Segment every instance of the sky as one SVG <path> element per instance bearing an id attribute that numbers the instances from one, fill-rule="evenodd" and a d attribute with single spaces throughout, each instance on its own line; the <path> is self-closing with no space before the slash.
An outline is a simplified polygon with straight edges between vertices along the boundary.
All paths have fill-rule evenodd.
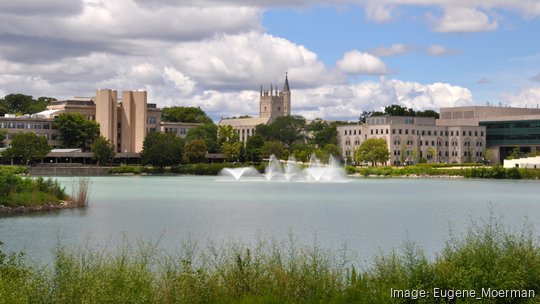
<path id="1" fill-rule="evenodd" d="M 267 89 L 273 84 L 281 89 L 286 73 L 292 90 L 292 112 L 310 118 L 354 120 L 364 111 L 379 110 L 390 104 L 398 104 L 418 110 L 437 110 L 441 107 L 475 105 L 539 107 L 540 98 L 540 0 L 298 0 L 66 0 L 0 0 L 0 96 L 16 93 L 65 99 L 77 96 L 94 96 L 97 88 L 124 90 L 147 89 L 150 102 L 162 107 L 179 106 L 199 106 L 215 120 L 238 115 L 257 115 L 260 85 Z"/>

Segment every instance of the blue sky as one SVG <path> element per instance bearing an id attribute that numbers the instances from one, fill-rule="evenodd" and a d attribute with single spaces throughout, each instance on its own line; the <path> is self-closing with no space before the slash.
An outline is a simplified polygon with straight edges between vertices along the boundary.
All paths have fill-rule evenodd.
<path id="1" fill-rule="evenodd" d="M 0 96 L 17 92 L 40 96 L 51 96 L 61 99 L 76 96 L 93 96 L 97 88 L 111 88 L 119 90 L 143 89 L 148 91 L 149 101 L 162 106 L 199 106 L 216 119 L 245 114 L 258 115 L 258 89 L 261 84 L 268 89 L 271 83 L 281 85 L 287 72 L 292 90 L 292 112 L 308 117 L 355 120 L 362 111 L 381 109 L 386 105 L 395 103 L 421 110 L 460 105 L 486 104 L 536 107 L 540 102 L 540 43 L 537 38 L 540 27 L 540 2 L 536 0 L 233 0 L 120 0 L 110 1 L 88 0 L 21 0 L 0 2 Z"/>

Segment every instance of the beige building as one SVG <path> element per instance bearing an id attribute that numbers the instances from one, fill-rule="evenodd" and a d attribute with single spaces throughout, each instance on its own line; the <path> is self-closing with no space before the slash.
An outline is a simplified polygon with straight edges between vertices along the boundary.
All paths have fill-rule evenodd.
<path id="1" fill-rule="evenodd" d="M 8 146 L 13 133 L 30 131 L 47 137 L 50 145 L 55 148 L 61 144 L 56 140 L 58 132 L 52 127 L 53 119 L 63 113 L 80 113 L 87 119 L 97 121 L 100 126 L 100 134 L 110 140 L 117 148 L 117 152 L 124 153 L 141 153 L 144 139 L 148 132 L 161 130 L 160 124 L 161 110 L 154 104 L 147 103 L 147 91 L 124 91 L 120 101 L 116 90 L 106 89 L 98 89 L 94 98 L 75 98 L 71 100 L 56 101 L 51 103 L 45 111 L 36 114 L 19 117 L 10 116 L 0 117 L 0 129 L 7 129 L 8 133 L 7 144 Z"/>
<path id="2" fill-rule="evenodd" d="M 249 137 L 253 136 L 255 132 L 255 127 L 260 124 L 271 124 L 277 117 L 289 116 L 291 113 L 291 93 L 288 81 L 288 76 L 286 76 L 282 91 L 278 91 L 277 87 L 270 85 L 270 90 L 263 90 L 261 85 L 259 100 L 259 118 L 253 118 L 223 119 L 217 125 L 231 125 L 238 133 L 240 141 L 245 143 Z"/>
<path id="3" fill-rule="evenodd" d="M 164 133 L 172 133 L 181 138 L 185 138 L 190 130 L 196 127 L 203 126 L 205 125 L 202 123 L 195 123 L 173 122 L 161 122 L 160 131 Z"/>
<path id="4" fill-rule="evenodd" d="M 461 163 L 482 161 L 486 144 L 485 140 L 486 128 L 482 126 L 437 126 L 435 118 L 419 117 L 380 116 L 367 118 L 366 124 L 356 124 L 337 126 L 338 142 L 345 159 L 354 159 L 354 151 L 368 138 L 382 138 L 387 142 L 390 153 L 389 163 L 396 165 L 417 163 L 422 157 L 429 162 Z"/>

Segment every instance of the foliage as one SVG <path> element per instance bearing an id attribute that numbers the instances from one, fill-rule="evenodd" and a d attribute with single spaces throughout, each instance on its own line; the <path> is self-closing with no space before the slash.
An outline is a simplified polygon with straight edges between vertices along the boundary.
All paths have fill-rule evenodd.
<path id="1" fill-rule="evenodd" d="M 171 172 L 173 173 L 189 175 L 207 175 L 214 176 L 219 174 L 222 169 L 228 168 L 240 167 L 244 165 L 239 164 L 223 163 L 200 163 L 196 164 L 191 164 L 175 166 L 171 168 Z"/>
<path id="2" fill-rule="evenodd" d="M 144 172 L 144 167 L 140 166 L 126 165 L 124 164 L 117 167 L 112 168 L 109 172 L 109 174 L 115 175 L 116 174 L 131 174 L 138 175 Z"/>
<path id="3" fill-rule="evenodd" d="M 415 299 L 392 297 L 391 290 L 427 290 L 431 292 L 436 288 L 444 290 L 474 290 L 480 296 L 483 287 L 498 290 L 532 290 L 537 295 L 540 291 L 540 248 L 531 230 L 527 228 L 514 232 L 490 217 L 487 221 L 473 223 L 465 235 L 451 235 L 444 247 L 434 258 L 428 258 L 424 252 L 412 243 L 405 243 L 400 250 L 378 255 L 366 266 L 357 267 L 357 261 L 349 259 L 349 254 L 323 249 L 316 245 L 302 245 L 292 238 L 283 242 L 260 240 L 254 244 L 230 243 L 220 246 L 209 244 L 204 247 L 187 240 L 175 254 L 165 256 L 152 244 L 139 243 L 132 245 L 127 241 L 113 252 L 86 248 L 70 250 L 60 246 L 56 249 L 53 266 L 35 267 L 20 253 L 4 253 L 0 242 L 0 293 L 5 303 L 275 303 L 435 303 L 432 297 Z M 500 298 L 483 298 L 482 303 L 537 303 L 537 298 Z M 453 298 L 449 296 L 436 303 L 478 303 L 475 298 Z"/>
<path id="4" fill-rule="evenodd" d="M 311 133 L 309 141 L 310 143 L 319 147 L 323 147 L 328 144 L 337 145 L 337 141 L 338 135 L 336 126 L 333 124 L 329 124 L 319 120 L 317 120 L 306 126 L 306 130 Z"/>
<path id="5" fill-rule="evenodd" d="M 507 157 L 506 159 L 510 160 L 514 159 L 518 159 L 523 157 L 523 154 L 520 148 L 518 147 L 514 147 L 511 152 Z"/>
<path id="6" fill-rule="evenodd" d="M 238 132 L 230 125 L 219 125 L 217 129 L 217 143 L 219 147 L 222 147 L 223 143 L 227 142 L 231 144 L 239 141 L 239 139 Z"/>
<path id="7" fill-rule="evenodd" d="M 58 129 L 59 133 L 59 137 L 58 137 L 64 148 L 79 148 L 87 152 L 93 142 L 100 134 L 98 123 L 94 121 L 85 119 L 83 115 L 78 113 L 61 113 L 55 120 L 53 124 L 53 128 Z"/>
<path id="8" fill-rule="evenodd" d="M 184 162 L 191 163 L 206 162 L 207 147 L 205 141 L 201 139 L 197 139 L 189 142 L 185 145 L 184 150 L 183 158 Z"/>
<path id="9" fill-rule="evenodd" d="M 276 156 L 277 158 L 284 159 L 288 157 L 287 149 L 281 142 L 277 141 L 268 141 L 264 143 L 264 144 L 261 148 L 261 155 L 263 158 L 267 158 L 271 156 L 272 154 Z"/>
<path id="10" fill-rule="evenodd" d="M 176 165 L 181 162 L 183 154 L 183 142 L 181 138 L 176 137 L 176 135 L 172 133 L 149 132 L 147 135 L 143 143 L 143 149 L 141 153 L 141 160 L 143 164 L 150 164 L 162 168 L 166 166 Z"/>
<path id="11" fill-rule="evenodd" d="M 8 170 L 1 169 L 0 172 L 0 205 L 3 205 L 11 207 L 24 206 L 36 206 L 48 203 L 56 203 L 67 198 L 68 197 L 64 191 L 64 188 L 60 185 L 58 181 L 50 179 L 45 179 L 41 177 L 36 179 L 24 178 L 16 175 Z"/>
<path id="12" fill-rule="evenodd" d="M 51 150 L 51 148 L 46 138 L 38 135 L 34 133 L 29 132 L 27 133 L 17 133 L 12 135 L 11 146 L 2 154 L 8 158 L 21 158 L 26 165 L 32 160 L 45 158 Z"/>
<path id="13" fill-rule="evenodd" d="M 268 126 L 267 140 L 275 140 L 279 141 L 289 148 L 292 144 L 296 142 L 300 142 L 304 141 L 304 133 L 306 125 L 305 119 L 301 116 L 286 116 L 282 117 L 279 117 L 272 123 Z"/>
<path id="14" fill-rule="evenodd" d="M 365 162 L 369 162 L 374 166 L 378 163 L 384 163 L 388 161 L 390 156 L 387 145 L 385 139 L 371 138 L 362 142 L 362 143 L 354 152 L 355 162 L 360 163 Z"/>
<path id="15" fill-rule="evenodd" d="M 411 108 L 407 108 L 396 104 L 391 104 L 393 105 L 386 106 L 384 109 L 384 115 L 389 116 L 416 116 L 416 112 Z"/>
<path id="16" fill-rule="evenodd" d="M 109 140 L 102 136 L 100 136 L 93 141 L 92 148 L 93 158 L 97 160 L 97 165 L 106 165 L 111 163 L 116 154 L 115 148 L 113 144 Z"/>
<path id="17" fill-rule="evenodd" d="M 21 94 L 10 94 L 1 99 L 0 100 L 0 114 L 12 113 L 27 114 L 32 114 L 43 111 L 49 105 L 51 101 L 55 101 L 56 99 L 49 97 L 39 97 L 38 99 L 34 99 L 32 96 Z"/>
<path id="18" fill-rule="evenodd" d="M 6 130 L 0 130 L 0 148 L 3 147 L 4 147 L 4 142 L 7 137 L 7 133 L 8 134 Z"/>
<path id="19" fill-rule="evenodd" d="M 242 143 L 241 143 L 237 141 L 232 143 L 228 142 L 224 142 L 221 146 L 222 153 L 224 153 L 227 160 L 228 161 L 235 161 L 239 160 L 240 155 L 242 147 Z"/>
<path id="20" fill-rule="evenodd" d="M 438 119 L 440 118 L 440 114 L 437 112 L 433 110 L 427 110 L 423 111 L 417 111 L 416 114 L 417 117 L 432 117 Z"/>
<path id="21" fill-rule="evenodd" d="M 318 159 L 325 163 L 329 162 L 329 160 L 331 156 L 335 158 L 336 159 L 341 159 L 341 152 L 338 146 L 334 144 L 326 144 L 323 148 L 315 150 L 315 153 Z"/>
<path id="22" fill-rule="evenodd" d="M 246 148 L 245 152 L 246 156 L 246 160 L 252 162 L 259 162 L 262 160 L 261 153 L 262 153 L 261 149 L 265 142 L 264 138 L 261 136 L 257 134 L 248 138 L 246 142 Z"/>
<path id="23" fill-rule="evenodd" d="M 166 107 L 162 109 L 161 116 L 161 120 L 167 122 L 178 122 L 193 123 L 214 124 L 211 118 L 207 116 L 205 112 L 199 107 Z"/>
<path id="24" fill-rule="evenodd" d="M 189 142 L 193 140 L 200 139 L 204 140 L 207 147 L 209 153 L 217 153 L 220 147 L 218 146 L 217 139 L 217 129 L 218 129 L 216 125 L 212 123 L 213 124 L 208 124 L 190 129 L 185 139 L 186 142 Z"/>

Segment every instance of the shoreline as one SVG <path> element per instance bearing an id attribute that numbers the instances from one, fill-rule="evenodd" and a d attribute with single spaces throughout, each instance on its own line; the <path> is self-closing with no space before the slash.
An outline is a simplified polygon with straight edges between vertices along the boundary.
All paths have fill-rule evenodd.
<path id="1" fill-rule="evenodd" d="M 0 205 L 0 215 L 8 215 L 21 214 L 37 212 L 43 211 L 47 211 L 67 209 L 72 209 L 81 207 L 76 204 L 75 202 L 71 201 L 63 201 L 57 204 L 51 203 L 44 204 L 39 206 L 21 206 L 13 207 L 2 205 Z"/>

